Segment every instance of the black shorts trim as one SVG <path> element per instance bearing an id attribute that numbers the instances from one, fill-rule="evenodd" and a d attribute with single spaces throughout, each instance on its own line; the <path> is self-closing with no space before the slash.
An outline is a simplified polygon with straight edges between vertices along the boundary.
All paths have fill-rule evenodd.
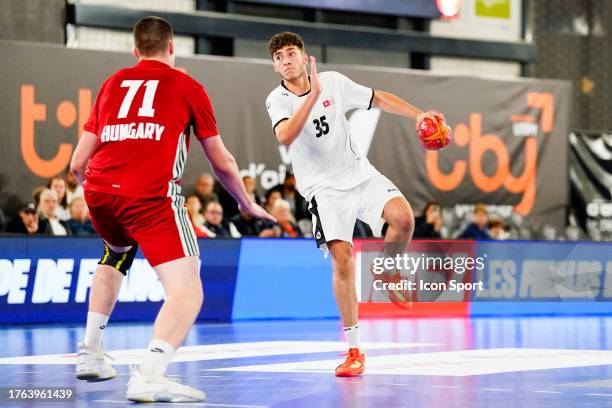
<path id="1" fill-rule="evenodd" d="M 321 222 L 315 197 L 313 197 L 309 206 L 309 210 L 315 218 L 314 225 L 314 236 L 316 243 L 317 247 L 321 247 L 323 245 L 327 243 L 324 233 Z"/>

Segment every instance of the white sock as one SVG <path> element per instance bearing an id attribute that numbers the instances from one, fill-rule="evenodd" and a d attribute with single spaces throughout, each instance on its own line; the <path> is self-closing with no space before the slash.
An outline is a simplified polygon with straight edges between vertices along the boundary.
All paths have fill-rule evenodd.
<path id="1" fill-rule="evenodd" d="M 344 327 L 344 331 L 347 341 L 349 344 L 349 348 L 356 348 L 360 349 L 359 332 L 358 324 L 356 324 L 356 325 L 348 327 Z"/>
<path id="2" fill-rule="evenodd" d="M 84 342 L 86 346 L 94 350 L 98 350 L 98 351 L 102 349 L 102 339 L 103 331 L 107 324 L 110 316 L 95 312 L 88 312 L 87 319 L 85 337 Z"/>
<path id="3" fill-rule="evenodd" d="M 160 376 L 165 374 L 168 365 L 176 350 L 168 343 L 159 339 L 152 339 L 149 344 L 145 353 L 145 355 L 139 370 L 141 374 L 148 376 L 158 375 Z"/>

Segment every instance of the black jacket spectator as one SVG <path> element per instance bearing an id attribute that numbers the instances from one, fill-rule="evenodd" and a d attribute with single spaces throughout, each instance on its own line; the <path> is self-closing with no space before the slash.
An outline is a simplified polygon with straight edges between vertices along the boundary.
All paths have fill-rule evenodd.
<path id="1" fill-rule="evenodd" d="M 240 213 L 230 219 L 242 236 L 252 236 L 270 237 L 274 236 L 278 237 L 280 234 L 280 229 L 274 224 L 270 222 L 259 219 L 256 219 L 247 214 Z"/>
<path id="2" fill-rule="evenodd" d="M 42 223 L 41 225 L 35 202 L 29 202 L 20 210 L 17 216 L 10 220 L 7 226 L 6 233 L 26 234 L 30 235 L 37 234 L 45 234 L 49 235 L 49 224 Z"/>
<path id="3" fill-rule="evenodd" d="M 72 232 L 76 236 L 89 236 L 96 235 L 96 232 L 90 220 L 88 219 L 83 222 L 81 222 L 75 219 L 71 218 L 67 223 Z"/>
<path id="4" fill-rule="evenodd" d="M 211 231 L 215 234 L 215 238 L 232 238 L 230 231 L 224 226 L 222 225 L 215 225 L 208 223 L 210 222 L 205 222 L 204 225 Z"/>
<path id="5" fill-rule="evenodd" d="M 424 216 L 415 217 L 415 230 L 413 236 L 416 239 L 441 239 L 441 233 L 435 229 L 435 225 L 431 223 L 427 223 Z"/>

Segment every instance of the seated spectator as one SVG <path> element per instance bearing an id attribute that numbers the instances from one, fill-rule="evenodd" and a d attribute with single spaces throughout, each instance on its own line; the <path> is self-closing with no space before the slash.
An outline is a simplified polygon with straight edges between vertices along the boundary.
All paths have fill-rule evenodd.
<path id="1" fill-rule="evenodd" d="M 32 198 L 33 200 L 36 205 L 37 209 L 40 203 L 40 195 L 42 192 L 43 191 L 47 189 L 47 187 L 43 186 L 37 186 L 32 192 Z"/>
<path id="2" fill-rule="evenodd" d="M 310 219 L 312 216 L 308 210 L 308 203 L 299 193 L 296 188 L 296 181 L 295 176 L 289 172 L 285 175 L 284 183 L 277 186 L 274 188 L 279 190 L 285 200 L 289 202 L 291 211 L 294 215 L 296 220 L 300 220 L 306 218 Z"/>
<path id="3" fill-rule="evenodd" d="M 280 237 L 281 233 L 281 229 L 274 223 L 260 219 L 254 218 L 248 213 L 241 212 L 230 219 L 232 223 L 233 223 L 240 234 L 244 237 L 254 236 L 263 238 L 270 237 Z"/>
<path id="4" fill-rule="evenodd" d="M 428 202 L 426 205 L 421 216 L 415 218 L 415 228 L 413 238 L 418 239 L 441 239 L 441 235 L 440 231 L 442 227 L 441 205 L 436 202 Z"/>
<path id="5" fill-rule="evenodd" d="M 52 236 L 63 236 L 72 234 L 72 230 L 67 222 L 58 218 L 57 213 L 58 200 L 56 192 L 50 189 L 46 189 L 41 192 L 39 208 L 38 208 L 40 217 L 39 224 L 43 231 L 48 230 Z"/>
<path id="6" fill-rule="evenodd" d="M 353 234 L 353 238 L 369 238 L 373 237 L 373 233 L 371 229 L 368 224 L 358 219 L 357 218 L 354 228 Z M 389 224 L 385 224 L 386 227 Z"/>
<path id="7" fill-rule="evenodd" d="M 210 237 L 214 237 L 214 233 L 206 228 L 204 225 L 204 219 L 201 213 L 201 204 L 197 195 L 191 195 L 186 198 L 185 204 L 189 217 L 194 228 L 195 233 L 197 237 L 206 238 Z"/>
<path id="8" fill-rule="evenodd" d="M 246 190 L 248 194 L 251 198 L 256 204 L 261 205 L 262 203 L 261 198 L 257 195 L 256 188 L 256 183 L 253 177 L 247 175 L 247 176 L 242 177 L 243 182 Z"/>
<path id="9" fill-rule="evenodd" d="M 230 222 L 224 225 L 223 220 L 223 209 L 219 202 L 214 201 L 209 202 L 204 211 L 205 226 L 209 230 L 213 232 L 216 238 L 239 238 L 241 235 L 233 224 Z"/>
<path id="10" fill-rule="evenodd" d="M 218 196 L 214 191 L 215 181 L 212 175 L 208 173 L 203 173 L 196 179 L 194 195 L 197 196 L 201 204 L 201 208 L 205 208 L 206 204 L 210 201 L 218 201 Z"/>
<path id="11" fill-rule="evenodd" d="M 70 218 L 70 213 L 67 202 L 66 187 L 65 183 L 63 178 L 57 176 L 48 181 L 47 188 L 56 192 L 58 203 L 56 207 L 56 214 L 57 218 L 61 220 L 66 221 Z"/>
<path id="12" fill-rule="evenodd" d="M 85 198 L 75 196 L 69 206 L 71 217 L 67 222 L 74 235 L 81 236 L 90 236 L 97 235 L 89 217 L 88 208 L 84 199 Z"/>
<path id="13" fill-rule="evenodd" d="M 264 210 L 265 208 L 267 212 L 271 214 L 276 200 L 282 199 L 282 195 L 280 191 L 280 190 L 275 187 L 266 192 L 265 197 Z"/>
<path id="14" fill-rule="evenodd" d="M 13 218 L 8 224 L 7 227 L 6 232 L 11 233 L 26 234 L 31 235 L 49 233 L 40 229 L 39 218 L 36 206 L 34 202 L 28 202 L 23 208 L 19 210 L 18 217 Z"/>
<path id="15" fill-rule="evenodd" d="M 7 220 L 5 215 L 2 209 L 0 209 L 0 233 L 4 232 L 6 230 L 7 224 Z"/>
<path id="16" fill-rule="evenodd" d="M 291 211 L 289 203 L 285 200 L 281 199 L 275 200 L 274 206 L 272 210 L 272 215 L 276 218 L 281 231 L 281 237 L 286 238 L 294 238 L 303 237 L 302 233 L 295 221 L 295 219 Z"/>
<path id="17" fill-rule="evenodd" d="M 461 239 L 486 240 L 490 240 L 491 238 L 486 228 L 488 220 L 488 212 L 484 204 L 476 204 L 473 213 L 473 222 L 467 226 L 465 230 L 460 234 L 458 238 Z"/>
<path id="18" fill-rule="evenodd" d="M 501 218 L 496 216 L 491 218 L 489 224 L 489 234 L 491 237 L 491 239 L 498 240 L 506 240 L 509 238 L 510 234 L 506 231 L 504 223 Z"/>
<path id="19" fill-rule="evenodd" d="M 75 197 L 84 197 L 84 192 L 83 188 L 79 183 L 70 170 L 69 166 L 65 172 L 64 179 L 66 190 L 67 204 L 70 205 L 72 201 Z"/>

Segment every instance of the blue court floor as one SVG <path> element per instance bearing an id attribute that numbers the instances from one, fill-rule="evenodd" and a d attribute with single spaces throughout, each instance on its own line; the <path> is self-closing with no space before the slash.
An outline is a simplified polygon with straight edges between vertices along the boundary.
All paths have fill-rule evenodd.
<path id="1" fill-rule="evenodd" d="M 251 408 L 262 407 L 445 407 L 612 407 L 612 317 L 542 317 L 538 318 L 504 318 L 367 320 L 360 323 L 366 358 L 366 374 L 359 378 L 337 379 L 332 374 L 346 349 L 338 321 L 329 320 L 311 321 L 267 321 L 224 324 L 197 324 L 169 370 L 169 374 L 180 376 L 182 381 L 206 391 L 207 399 L 202 403 L 182 404 L 186 406 Z M 75 344 L 83 337 L 83 328 L 51 326 L 5 327 L 0 329 L 0 387 L 76 387 L 77 399 L 74 403 L 2 402 L 1 407 L 112 407 L 132 405 L 123 398 L 131 364 L 135 364 L 151 333 L 151 325 L 110 323 L 105 334 L 105 347 L 113 357 L 119 376 L 113 380 L 100 383 L 77 382 L 73 377 Z"/>

